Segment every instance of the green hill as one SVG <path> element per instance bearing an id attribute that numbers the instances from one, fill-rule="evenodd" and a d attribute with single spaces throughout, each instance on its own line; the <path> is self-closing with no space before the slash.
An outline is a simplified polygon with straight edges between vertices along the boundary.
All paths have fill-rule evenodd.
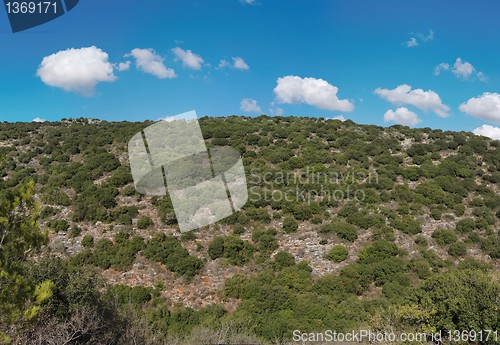
<path id="1" fill-rule="evenodd" d="M 365 329 L 432 333 L 451 330 L 500 330 L 499 296 L 500 248 L 500 142 L 468 133 L 394 126 L 387 128 L 328 119 L 260 116 L 256 118 L 232 116 L 199 120 L 208 146 L 230 146 L 242 153 L 250 199 L 242 210 L 216 224 L 188 233 L 180 234 L 169 197 L 146 197 L 135 192 L 128 163 L 127 142 L 134 134 L 151 124 L 78 119 L 52 123 L 0 123 L 0 275 L 0 328 L 0 338 L 10 336 L 12 343 L 33 344 L 43 339 L 49 343 L 88 344 L 172 344 L 179 340 L 187 344 L 287 342 L 293 340 L 293 332 L 349 331 Z M 468 340 L 486 344 L 499 344 L 500 340 L 493 335 L 487 339 Z"/>

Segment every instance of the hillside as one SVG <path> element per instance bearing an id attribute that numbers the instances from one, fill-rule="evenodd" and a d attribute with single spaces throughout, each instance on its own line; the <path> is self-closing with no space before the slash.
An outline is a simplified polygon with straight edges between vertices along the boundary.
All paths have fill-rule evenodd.
<path id="1" fill-rule="evenodd" d="M 4 322 L 1 331 L 25 342 L 69 333 L 72 317 L 83 314 L 92 299 L 102 300 L 103 310 L 93 310 L 93 319 L 113 320 L 105 316 L 110 311 L 128 327 L 127 340 L 116 340 L 118 336 L 105 327 L 88 329 L 72 344 L 128 343 L 133 336 L 145 344 L 171 344 L 174 338 L 186 339 L 187 343 L 227 341 L 235 343 L 289 341 L 295 328 L 304 331 L 370 329 L 412 330 L 500 329 L 498 302 L 500 294 L 500 142 L 468 133 L 394 126 L 387 128 L 328 119 L 260 116 L 256 118 L 230 116 L 223 118 L 201 118 L 200 123 L 207 146 L 231 146 L 242 154 L 250 197 L 243 210 L 216 224 L 191 232 L 180 234 L 169 197 L 142 196 L 135 191 L 128 163 L 127 142 L 134 134 L 151 124 L 78 119 L 44 123 L 0 123 L 0 187 L 2 196 L 34 181 L 32 195 L 38 206 L 37 227 L 48 239 L 27 257 L 30 287 L 48 280 L 56 283 L 47 302 L 39 303 L 41 312 L 27 321 Z M 66 295 L 90 286 L 70 282 L 75 272 L 92 280 L 92 298 L 75 303 Z M 106 332 L 107 340 L 97 340 L 93 333 Z M 485 341 L 481 343 L 500 343 L 500 339 Z M 57 271 L 68 274 L 63 280 Z"/>

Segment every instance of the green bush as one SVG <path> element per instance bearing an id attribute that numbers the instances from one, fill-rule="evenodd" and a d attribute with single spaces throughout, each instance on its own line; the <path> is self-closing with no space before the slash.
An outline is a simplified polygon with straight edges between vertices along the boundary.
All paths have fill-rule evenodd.
<path id="1" fill-rule="evenodd" d="M 142 216 L 138 219 L 137 223 L 137 227 L 140 229 L 146 229 L 153 225 L 154 224 L 151 218 L 147 216 Z"/>
<path id="2" fill-rule="evenodd" d="M 54 230 L 56 232 L 65 232 L 69 229 L 69 225 L 67 221 L 65 220 L 56 220 L 48 222 L 48 226 Z"/>
<path id="3" fill-rule="evenodd" d="M 268 253 L 278 248 L 278 242 L 276 238 L 277 231 L 271 228 L 266 230 L 264 229 L 255 229 L 252 233 L 252 239 L 257 246 L 258 249 L 263 252 Z"/>
<path id="4" fill-rule="evenodd" d="M 187 278 L 191 278 L 198 274 L 203 266 L 203 262 L 199 259 L 190 255 L 188 251 L 182 246 L 180 241 L 171 235 L 167 236 L 165 233 L 160 233 L 155 235 L 152 239 L 148 241 L 142 254 L 148 259 L 160 262 L 166 265 L 168 269 L 178 274 Z"/>
<path id="5" fill-rule="evenodd" d="M 218 258 L 223 257 L 224 253 L 224 238 L 219 236 L 217 236 L 210 242 L 207 250 L 209 258 L 213 260 L 214 260 Z"/>
<path id="6" fill-rule="evenodd" d="M 422 232 L 422 228 L 420 223 L 419 222 L 414 220 L 411 216 L 404 216 L 404 217 L 393 220 L 391 224 L 393 227 L 402 232 L 409 235 L 414 235 Z"/>
<path id="7" fill-rule="evenodd" d="M 244 233 L 245 233 L 245 227 L 243 225 L 239 224 L 238 224 L 234 226 L 233 230 L 233 234 L 236 235 L 240 235 Z"/>
<path id="8" fill-rule="evenodd" d="M 385 240 L 377 240 L 371 244 L 361 249 L 359 253 L 359 263 L 373 263 L 385 259 L 400 255 L 401 253 L 397 246 L 393 243 Z"/>
<path id="9" fill-rule="evenodd" d="M 443 246 L 456 242 L 458 238 L 457 237 L 456 233 L 452 230 L 446 229 L 438 229 L 433 232 L 432 236 L 436 241 L 439 245 Z"/>
<path id="10" fill-rule="evenodd" d="M 81 243 L 84 248 L 89 248 L 93 247 L 94 243 L 94 237 L 90 235 L 85 235 L 82 240 Z"/>
<path id="11" fill-rule="evenodd" d="M 358 236 L 356 228 L 350 224 L 342 220 L 334 219 L 331 223 L 322 226 L 319 231 L 322 233 L 328 233 L 332 232 L 336 234 L 340 238 L 352 242 L 356 240 Z"/>
<path id="12" fill-rule="evenodd" d="M 73 225 L 70 230 L 69 234 L 70 238 L 74 238 L 79 236 L 80 235 L 82 231 L 81 228 L 76 225 Z"/>
<path id="13" fill-rule="evenodd" d="M 466 245 L 462 242 L 456 242 L 458 243 L 454 243 L 449 247 L 448 252 L 451 256 L 455 257 L 459 257 L 463 256 L 467 253 L 467 249 Z"/>
<path id="14" fill-rule="evenodd" d="M 154 289 L 146 287 L 138 286 L 131 287 L 129 286 L 118 284 L 119 285 L 114 285 L 108 289 L 107 294 L 113 298 L 117 302 L 122 305 L 125 304 L 133 304 L 138 305 L 143 304 L 151 300 L 155 293 Z"/>
<path id="15" fill-rule="evenodd" d="M 291 254 L 287 252 L 280 251 L 275 255 L 274 260 L 274 267 L 279 270 L 286 267 L 290 267 L 295 265 L 295 257 Z"/>
<path id="16" fill-rule="evenodd" d="M 476 224 L 473 218 L 467 218 L 466 219 L 460 220 L 456 225 L 456 230 L 461 233 L 466 233 L 471 232 L 476 228 Z"/>
<path id="17" fill-rule="evenodd" d="M 334 247 L 326 254 L 326 259 L 336 262 L 341 262 L 347 259 L 349 253 L 346 247 L 344 246 L 338 245 Z"/>
<path id="18" fill-rule="evenodd" d="M 415 244 L 419 245 L 417 246 L 425 247 L 429 244 L 428 243 L 425 237 L 424 237 L 420 235 L 415 238 Z"/>
<path id="19" fill-rule="evenodd" d="M 285 233 L 291 233 L 297 231 L 298 227 L 298 222 L 292 217 L 285 217 L 283 223 L 283 229 Z"/>

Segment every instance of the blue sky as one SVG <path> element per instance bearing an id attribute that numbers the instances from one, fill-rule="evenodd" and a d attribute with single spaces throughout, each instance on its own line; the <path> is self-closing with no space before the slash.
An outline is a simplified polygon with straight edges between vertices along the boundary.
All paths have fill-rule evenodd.
<path id="1" fill-rule="evenodd" d="M 183 1 L 82 0 L 74 10 L 51 22 L 24 32 L 11 33 L 4 7 L 0 8 L 0 121 L 30 121 L 35 118 L 58 120 L 64 117 L 94 117 L 109 120 L 139 121 L 160 118 L 194 109 L 201 116 L 278 114 L 303 116 L 342 117 L 360 123 L 387 125 L 401 123 L 414 126 L 470 131 L 484 125 L 488 133 L 500 136 L 500 61 L 500 20 L 500 1 L 397 1 L 325 0 L 305 1 L 249 0 Z"/>

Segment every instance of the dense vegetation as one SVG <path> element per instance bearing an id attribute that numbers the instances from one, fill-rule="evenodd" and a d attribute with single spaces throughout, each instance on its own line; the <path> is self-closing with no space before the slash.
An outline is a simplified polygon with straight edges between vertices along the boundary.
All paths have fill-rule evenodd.
<path id="1" fill-rule="evenodd" d="M 107 344 L 168 344 L 180 341 L 190 344 L 226 342 L 239 343 L 263 343 L 290 340 L 295 329 L 305 332 L 366 329 L 417 332 L 500 329 L 499 297 L 500 223 L 500 142 L 466 133 L 395 126 L 385 128 L 324 119 L 262 116 L 256 118 L 236 117 L 200 119 L 207 146 L 228 145 L 239 150 L 244 160 L 250 197 L 243 210 L 212 226 L 180 235 L 170 197 L 147 197 L 136 194 L 128 165 L 127 140 L 151 123 L 119 123 L 82 119 L 50 123 L 0 123 L 0 313 L 0 343 Z M 172 291 L 181 286 L 202 302 L 208 292 L 196 287 L 205 282 L 220 289 L 210 292 L 211 302 L 194 307 L 189 301 L 175 299 Z M 140 284 L 143 275 L 159 265 L 162 276 L 149 275 L 146 285 Z M 218 275 L 224 273 L 225 283 L 217 285 Z M 498 338 L 479 343 L 500 343 Z M 130 276 L 137 282 L 127 285 Z"/>

